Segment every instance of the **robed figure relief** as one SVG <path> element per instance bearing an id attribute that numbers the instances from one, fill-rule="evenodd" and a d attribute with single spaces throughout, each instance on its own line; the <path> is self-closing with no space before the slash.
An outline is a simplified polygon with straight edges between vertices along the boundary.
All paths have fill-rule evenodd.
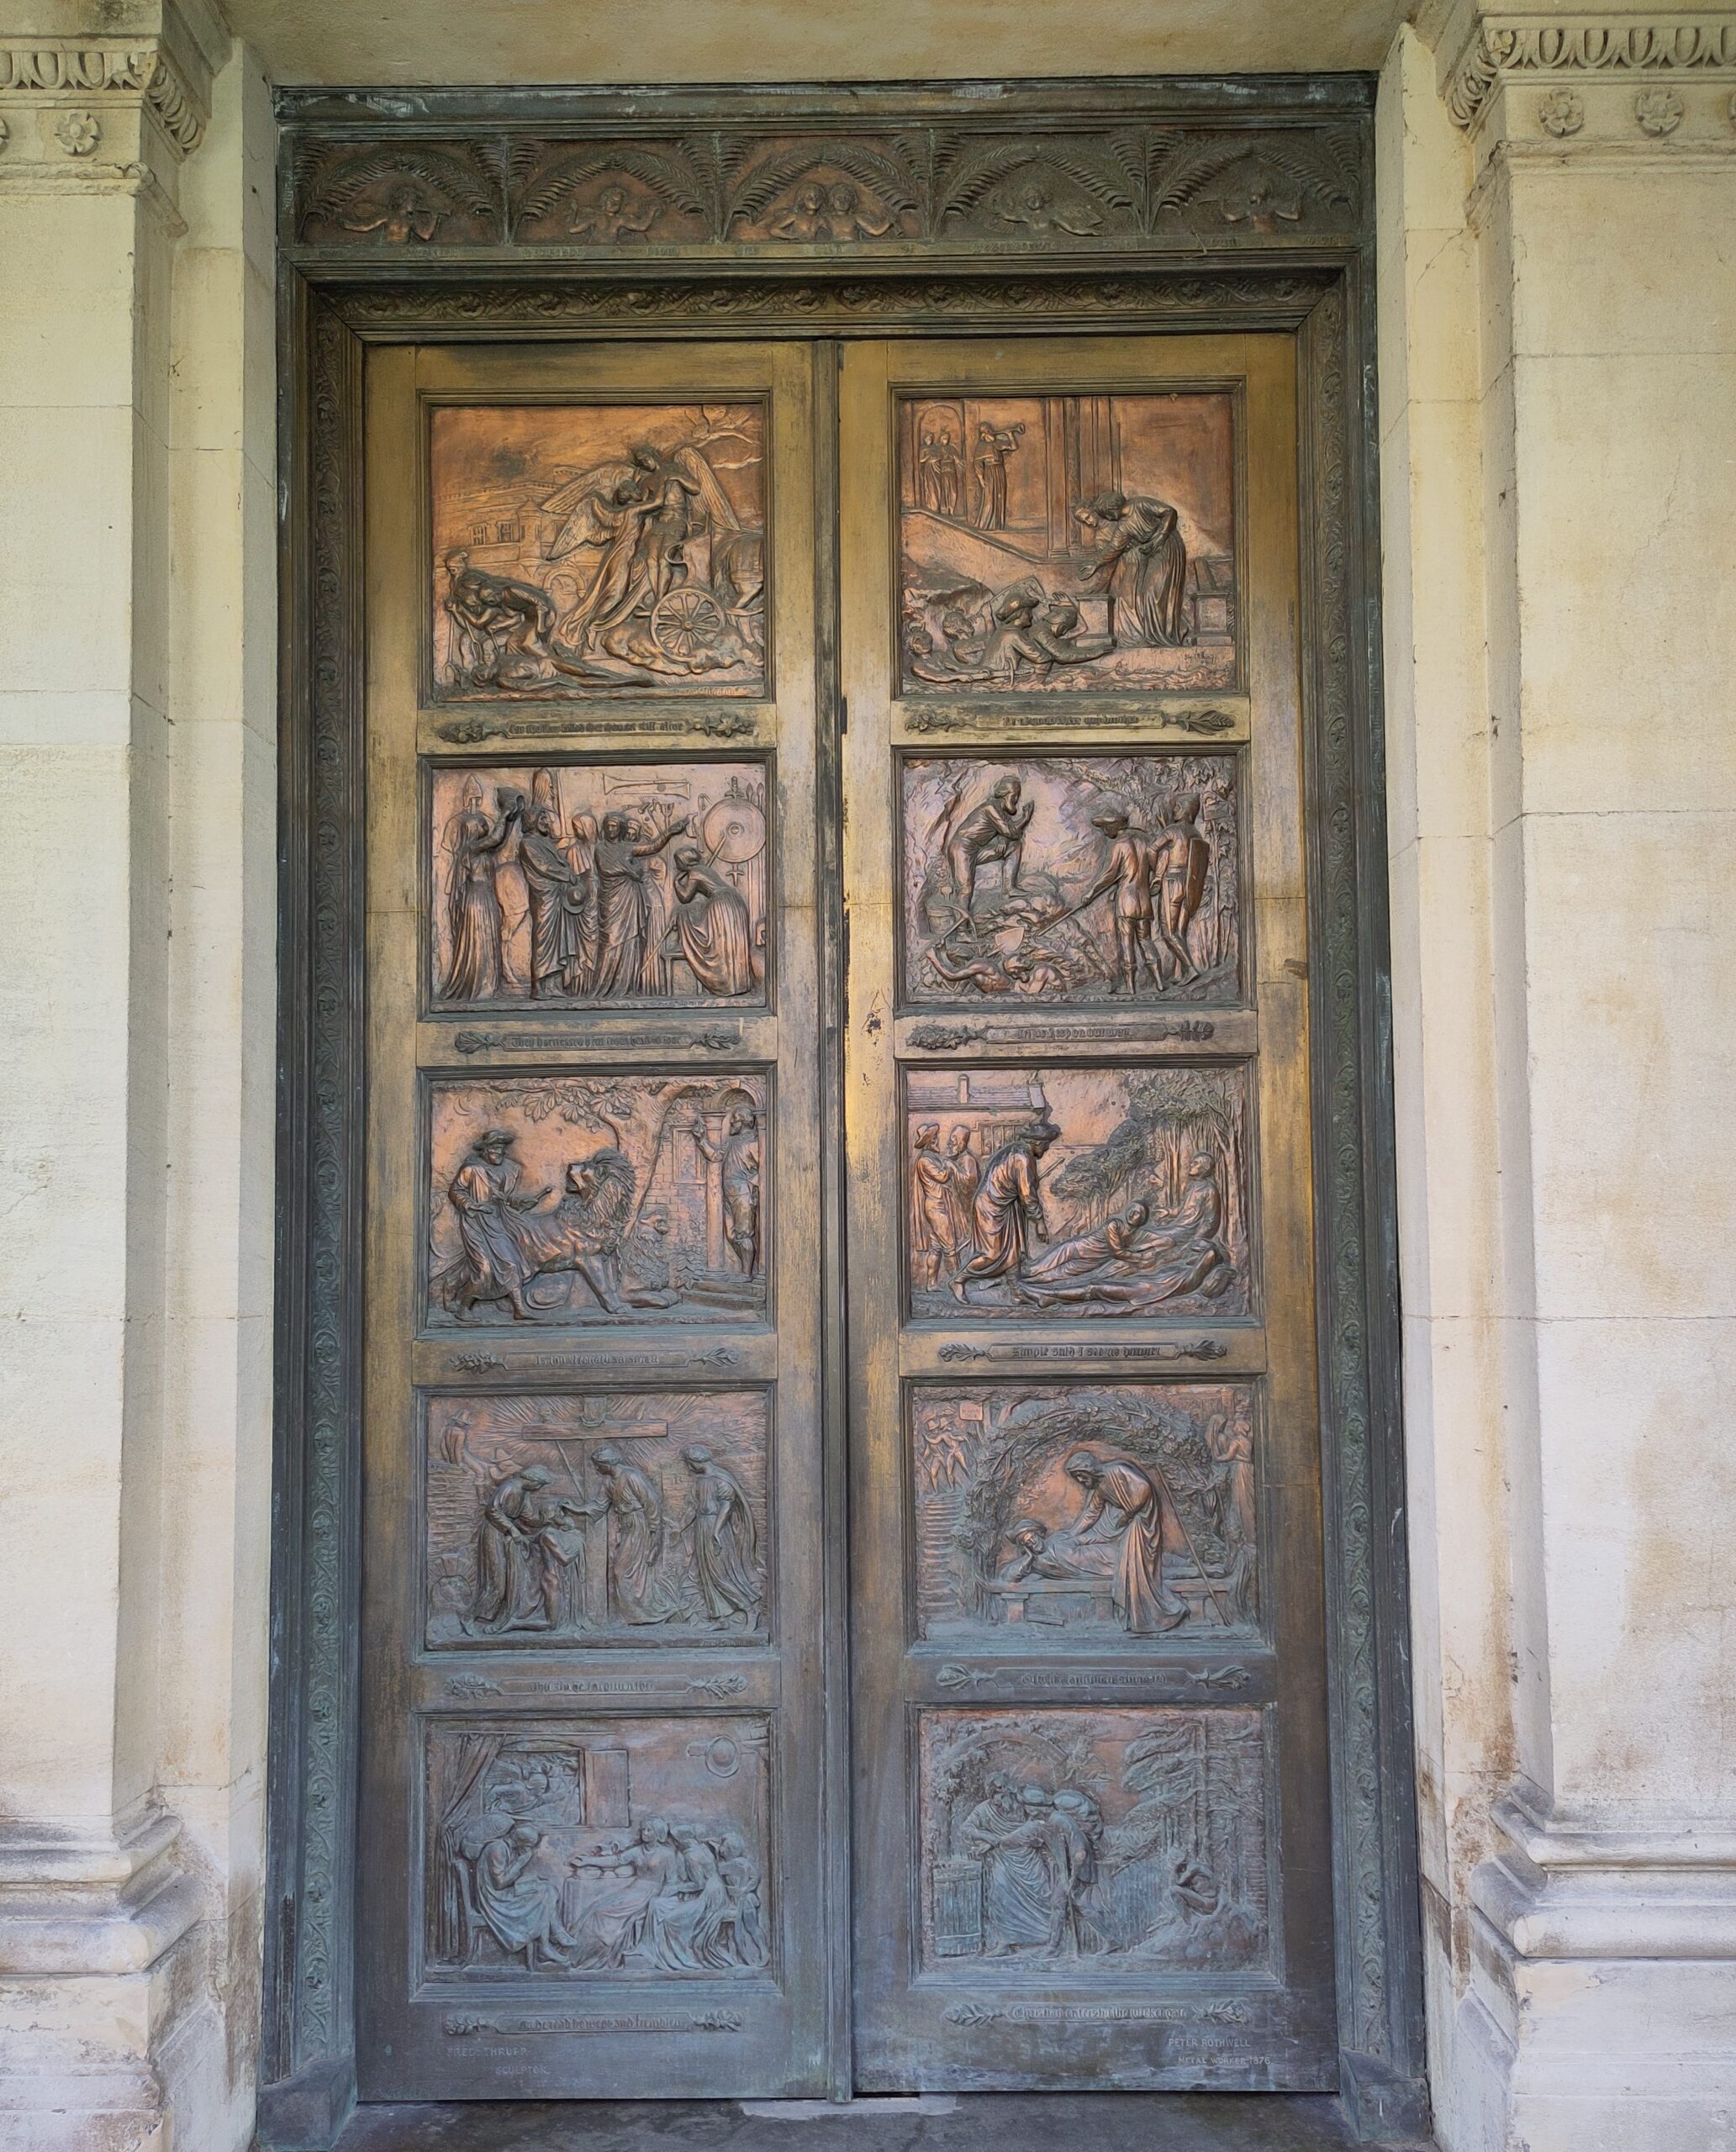
<path id="1" fill-rule="evenodd" d="M 767 1629 L 768 1534 L 766 1406 L 761 1392 L 678 1392 L 449 1397 L 430 1400 L 426 1440 L 428 1643 L 469 1648 L 479 1643 L 532 1648 L 617 1639 L 641 1645 L 762 1638 Z"/>
<path id="2" fill-rule="evenodd" d="M 910 1002 L 1076 1003 L 1132 1001 L 1232 1004 L 1243 995 L 1240 768 L 1234 754 L 1153 753 L 1023 757 L 989 761 L 968 754 L 905 758 L 900 773 L 904 994 Z"/>
<path id="3" fill-rule="evenodd" d="M 431 789 L 430 989 L 436 1006 L 567 1002 L 587 1005 L 762 1006 L 766 994 L 770 889 L 766 767 L 760 763 L 447 767 L 435 771 Z"/>
<path id="4" fill-rule="evenodd" d="M 433 1324 L 569 1324 L 723 1321 L 762 1318 L 767 1306 L 762 1174 L 768 1087 L 763 1075 L 646 1074 L 440 1082 L 432 1089 L 428 1318 Z"/>
<path id="5" fill-rule="evenodd" d="M 1245 1385 L 1127 1384 L 1062 1387 L 1024 1385 L 921 1385 L 910 1400 L 911 1502 L 916 1536 L 915 1581 L 920 1632 L 963 1648 L 1032 1649 L 1084 1634 L 1129 1643 L 1182 1632 L 1250 1634 L 1258 1626 L 1253 1395 Z"/>
<path id="6" fill-rule="evenodd" d="M 432 414 L 430 462 L 433 523 L 432 669 L 436 700 L 563 697 L 648 688 L 662 693 L 754 695 L 765 690 L 764 409 L 759 403 L 715 404 L 436 406 Z"/>
<path id="7" fill-rule="evenodd" d="M 903 691 L 912 697 L 952 692 L 1185 690 L 1230 688 L 1238 678 L 1233 419 L 1231 398 L 1221 393 L 1042 396 L 992 393 L 903 398 L 898 419 Z"/>
<path id="8" fill-rule="evenodd" d="M 942 1319 L 1245 1315 L 1251 1307 L 1248 1179 L 1248 1106 L 1245 1073 L 1238 1068 L 923 1069 L 907 1076 L 906 1226 L 910 1313 Z"/>
<path id="9" fill-rule="evenodd" d="M 1116 1981 L 1160 1970 L 1225 1971 L 1262 1966 L 1269 1949 L 1269 1899 L 1264 1816 L 1266 1759 L 1259 1713 L 1222 1706 L 1206 1710 L 1161 1709 L 924 1711 L 920 1720 L 918 1796 L 921 1867 L 921 1957 L 924 1970 L 1053 1983 L 1063 1967 L 1068 1983 Z"/>
<path id="10" fill-rule="evenodd" d="M 494 1981 L 578 1977 L 638 1981 L 740 1975 L 765 1970 L 773 1949 L 768 1895 L 768 1727 L 762 1717 L 720 1714 L 701 1717 L 563 1719 L 433 1723 L 428 1747 L 428 1966 L 434 1975 Z"/>

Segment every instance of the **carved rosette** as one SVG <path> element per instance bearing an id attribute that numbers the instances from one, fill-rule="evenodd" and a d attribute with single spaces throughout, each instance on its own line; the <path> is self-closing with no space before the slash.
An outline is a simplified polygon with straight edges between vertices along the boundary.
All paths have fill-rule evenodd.
<path id="1" fill-rule="evenodd" d="M 224 52 L 200 41 L 178 16 L 169 18 L 160 37 L 116 40 L 38 37 L 0 43 L 0 140 L 8 151 L 0 167 L 0 189 L 10 193 L 140 193 L 172 209 L 176 169 L 198 145 L 208 119 L 210 78 Z"/>
<path id="2" fill-rule="evenodd" d="M 1559 155 L 1565 150 L 1659 149 L 1732 152 L 1731 96 L 1736 80 L 1736 11 L 1644 11 L 1566 16 L 1486 11 L 1470 0 L 1464 0 L 1450 12 L 1438 50 L 1443 97 L 1455 123 L 1472 136 L 1481 157 L 1499 149 Z"/>

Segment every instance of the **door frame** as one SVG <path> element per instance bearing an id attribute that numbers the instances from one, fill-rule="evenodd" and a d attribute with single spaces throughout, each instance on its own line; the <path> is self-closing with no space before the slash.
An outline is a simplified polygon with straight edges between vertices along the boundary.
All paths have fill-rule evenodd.
<path id="1" fill-rule="evenodd" d="M 260 2139 L 287 2149 L 327 2147 L 353 2102 L 363 1166 L 361 386 L 370 344 L 469 340 L 1278 331 L 1295 336 L 1300 368 L 1303 699 L 1339 2092 L 1365 2136 L 1422 2134 L 1427 2126 L 1406 1578 L 1375 409 L 1373 76 L 581 91 L 279 92 L 280 958 L 271 1690 Z M 843 1678 L 844 1501 L 841 1355 L 826 1371 L 829 1649 Z M 850 194 L 827 240 L 791 238 L 771 214 L 782 194 L 816 172 Z M 645 228 L 576 232 L 599 182 L 622 183 Z M 835 983 L 843 922 L 835 840 L 825 947 Z M 828 1759 L 842 1824 L 849 1814 L 842 1711 Z M 839 1831 L 826 1850 L 841 1919 L 847 1900 L 847 1854 Z M 835 1117 L 821 1166 L 841 1193 Z M 842 1313 L 836 1247 L 823 1289 Z"/>

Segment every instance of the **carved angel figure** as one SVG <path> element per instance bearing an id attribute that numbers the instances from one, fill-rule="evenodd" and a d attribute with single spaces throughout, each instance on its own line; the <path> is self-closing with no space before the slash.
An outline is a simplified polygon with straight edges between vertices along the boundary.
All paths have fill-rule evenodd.
<path id="1" fill-rule="evenodd" d="M 615 183 L 605 187 L 593 204 L 573 203 L 567 228 L 572 234 L 605 246 L 617 243 L 625 237 L 648 232 L 657 214 L 657 205 L 651 201 L 641 203 L 636 216 L 625 188 Z"/>

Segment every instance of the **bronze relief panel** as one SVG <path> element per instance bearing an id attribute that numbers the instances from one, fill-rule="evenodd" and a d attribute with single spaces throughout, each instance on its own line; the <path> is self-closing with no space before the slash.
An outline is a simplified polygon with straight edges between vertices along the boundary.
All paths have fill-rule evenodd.
<path id="1" fill-rule="evenodd" d="M 1270 1951 L 1264 1719 L 1254 1709 L 1128 1708 L 1084 1711 L 924 1710 L 918 1738 L 919 1959 L 923 1970 L 1005 1980 L 1027 1973 L 1051 1984 L 1063 1968 L 1069 1984 L 1174 1971 L 1226 1973 L 1263 1967 Z"/>
<path id="2" fill-rule="evenodd" d="M 1117 998 L 1222 1005 L 1240 1000 L 1243 985 L 1239 762 L 1232 753 L 909 757 L 902 763 L 900 801 L 904 999 L 915 1004 L 1008 996 L 1037 1003 L 1079 1004 Z"/>
<path id="3" fill-rule="evenodd" d="M 906 396 L 898 404 L 899 528 L 902 583 L 901 675 L 904 693 L 1028 691 L 1180 691 L 1230 688 L 1239 676 L 1232 399 L 1227 393 Z"/>
<path id="4" fill-rule="evenodd" d="M 718 1714 L 699 1717 L 434 1721 L 427 1739 L 425 1965 L 433 1975 L 494 1983 L 563 1977 L 657 1981 L 762 1974 L 775 1957 L 768 1888 L 770 1825 L 768 1722 L 760 1715 Z"/>
<path id="5" fill-rule="evenodd" d="M 562 697 L 652 690 L 662 694 L 758 695 L 767 688 L 765 411 L 760 402 L 699 404 L 436 405 L 431 413 L 432 680 L 436 701 Z"/>
<path id="6" fill-rule="evenodd" d="M 765 1074 L 620 1074 L 440 1081 L 430 1085 L 426 1318 L 432 1327 L 487 1323 L 570 1325 L 759 1321 L 767 1315 L 767 1245 L 762 1166 L 768 1152 L 769 1082 Z"/>
<path id="7" fill-rule="evenodd" d="M 966 1650 L 995 1644 L 1022 1650 L 1172 1637 L 1186 1643 L 1218 1635 L 1252 1638 L 1258 1624 L 1255 1402 L 1248 1384 L 1069 1385 L 1003 1384 L 915 1387 L 909 1400 L 916 1633 Z"/>
<path id="8" fill-rule="evenodd" d="M 1243 1316 L 1251 1311 L 1250 1110 L 1243 1067 L 1000 1068 L 975 1065 L 908 1070 L 904 1106 L 908 1311 L 915 1319 L 1031 1321 L 1046 1316 Z"/>
<path id="9" fill-rule="evenodd" d="M 612 1641 L 654 1646 L 765 1641 L 769 1562 L 767 1396 L 754 1391 L 435 1396 L 425 1405 L 425 1637 L 429 1646 L 472 1648 L 480 1644 L 535 1649 Z"/>
<path id="10" fill-rule="evenodd" d="M 761 762 L 443 766 L 431 773 L 429 841 L 430 991 L 436 1005 L 462 1007 L 551 1000 L 600 1005 L 764 1005 L 770 906 L 768 769 Z"/>

